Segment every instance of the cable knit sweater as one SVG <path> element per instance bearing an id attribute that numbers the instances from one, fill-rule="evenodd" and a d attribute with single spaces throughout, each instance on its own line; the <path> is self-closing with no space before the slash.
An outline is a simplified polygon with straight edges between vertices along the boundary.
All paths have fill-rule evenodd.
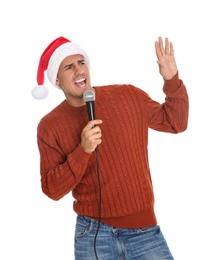
<path id="1" fill-rule="evenodd" d="M 148 128 L 169 133 L 178 133 L 186 130 L 188 121 L 188 95 L 182 80 L 176 74 L 173 79 L 164 82 L 163 90 L 166 95 L 165 101 L 162 105 L 151 99 L 149 95 L 132 85 L 111 85 L 94 87 L 96 95 L 95 105 L 95 118 L 104 120 L 101 126 L 102 136 L 102 144 L 98 146 L 98 157 L 102 198 L 101 221 L 112 226 L 123 228 L 139 228 L 157 224 L 154 208 L 154 196 L 148 158 Z M 86 106 L 80 107 L 73 107 L 64 101 L 40 120 L 37 130 L 37 139 L 40 155 L 40 168 L 42 191 L 53 200 L 59 200 L 71 191 L 74 198 L 73 208 L 77 214 L 99 219 L 99 193 L 96 162 L 96 153 L 89 154 L 85 152 L 80 145 L 80 133 L 88 121 L 88 116 Z"/>

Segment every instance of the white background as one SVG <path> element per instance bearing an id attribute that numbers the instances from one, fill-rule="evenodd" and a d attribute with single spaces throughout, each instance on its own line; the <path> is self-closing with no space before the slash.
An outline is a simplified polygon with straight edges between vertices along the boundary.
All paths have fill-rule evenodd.
<path id="1" fill-rule="evenodd" d="M 37 85 L 36 75 L 39 58 L 46 46 L 57 37 L 62 36 L 80 44 L 88 52 L 91 62 L 92 85 L 97 85 L 117 83 L 131 83 L 147 91 L 153 99 L 163 103 L 162 82 L 156 62 L 154 43 L 158 36 L 167 37 L 173 42 L 180 76 L 187 87 L 190 99 L 190 108 L 189 125 L 187 131 L 178 135 L 166 134 L 150 131 L 150 163 L 156 200 L 156 212 L 159 223 L 176 260 L 222 260 L 221 244 L 222 220 L 221 201 L 222 197 L 221 178 L 222 169 L 221 164 L 221 95 L 221 74 L 222 46 L 221 27 L 222 21 L 220 1 L 213 0 L 191 1 L 167 0 L 143 1 L 122 0 L 114 1 L 96 0 L 14 1 L 1 1 L 0 11 L 1 37 L 0 45 L 1 129 L 1 137 L 0 228 L 1 247 L 0 252 L 0 259 L 9 260 L 15 259 L 30 260 L 69 260 L 73 259 L 73 235 L 76 215 L 72 210 L 72 200 L 71 193 L 58 202 L 51 200 L 42 193 L 40 184 L 39 157 L 36 141 L 36 129 L 39 119 L 64 99 L 62 92 L 50 85 L 46 78 L 45 84 L 49 89 L 49 96 L 44 100 L 40 101 L 32 99 L 31 90 Z"/>

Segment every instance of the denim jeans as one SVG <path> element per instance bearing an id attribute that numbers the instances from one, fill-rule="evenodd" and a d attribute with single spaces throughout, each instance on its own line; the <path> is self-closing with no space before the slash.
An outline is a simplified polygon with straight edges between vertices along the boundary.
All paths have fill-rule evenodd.
<path id="1" fill-rule="evenodd" d="M 117 228 L 101 223 L 99 229 L 96 239 L 95 238 L 99 222 L 89 218 L 81 216 L 77 216 L 75 232 L 74 252 L 75 256 L 75 260 L 172 260 L 174 259 L 171 253 L 160 229 L 159 225 L 146 228 L 136 229 L 125 229 Z"/>

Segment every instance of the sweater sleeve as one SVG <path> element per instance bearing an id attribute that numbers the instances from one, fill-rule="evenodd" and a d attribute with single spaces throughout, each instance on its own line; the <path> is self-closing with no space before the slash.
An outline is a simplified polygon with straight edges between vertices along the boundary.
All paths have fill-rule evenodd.
<path id="1" fill-rule="evenodd" d="M 37 132 L 37 141 L 40 154 L 40 167 L 41 181 L 42 191 L 49 197 L 54 200 L 58 200 L 67 194 L 76 187 L 82 178 L 88 165 L 88 161 L 91 155 L 85 152 L 79 144 L 72 152 L 67 155 L 64 154 L 57 141 L 55 137 L 56 136 L 52 129 L 49 128 L 49 125 L 46 126 L 43 121 L 38 125 Z"/>
<path id="2" fill-rule="evenodd" d="M 179 79 L 178 73 L 170 80 L 164 80 L 163 91 L 165 94 L 165 102 L 161 104 L 152 100 L 148 96 L 145 100 L 145 112 L 147 116 L 147 108 L 149 108 L 148 117 L 149 128 L 159 131 L 173 133 L 179 133 L 184 131 L 187 129 L 188 121 L 189 103 L 188 96 L 185 85 L 184 85 L 183 81 Z"/>

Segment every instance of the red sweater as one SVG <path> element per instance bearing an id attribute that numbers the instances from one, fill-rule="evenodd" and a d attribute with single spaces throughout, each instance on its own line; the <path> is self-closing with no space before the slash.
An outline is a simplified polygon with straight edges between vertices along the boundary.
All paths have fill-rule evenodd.
<path id="1" fill-rule="evenodd" d="M 96 93 L 95 108 L 96 118 L 104 120 L 101 126 L 102 134 L 102 144 L 98 146 L 100 179 L 102 195 L 101 221 L 112 226 L 123 228 L 139 228 L 157 224 L 154 209 L 154 196 L 148 158 L 148 128 L 170 133 L 178 133 L 186 130 L 188 121 L 188 96 L 183 82 L 179 79 L 177 74 L 172 80 L 164 82 L 163 90 L 166 95 L 165 103 L 161 104 L 153 100 L 143 91 L 131 85 L 109 85 L 94 88 Z M 99 209 L 99 192 L 96 165 L 96 156 L 95 152 L 91 154 L 84 152 L 80 145 L 80 139 L 81 131 L 88 121 L 88 116 L 86 106 L 80 107 L 73 107 L 64 101 L 40 120 L 37 130 L 37 139 L 40 155 L 40 168 L 42 191 L 53 200 L 59 200 L 71 191 L 74 198 L 73 209 L 78 214 L 98 219 Z"/>

